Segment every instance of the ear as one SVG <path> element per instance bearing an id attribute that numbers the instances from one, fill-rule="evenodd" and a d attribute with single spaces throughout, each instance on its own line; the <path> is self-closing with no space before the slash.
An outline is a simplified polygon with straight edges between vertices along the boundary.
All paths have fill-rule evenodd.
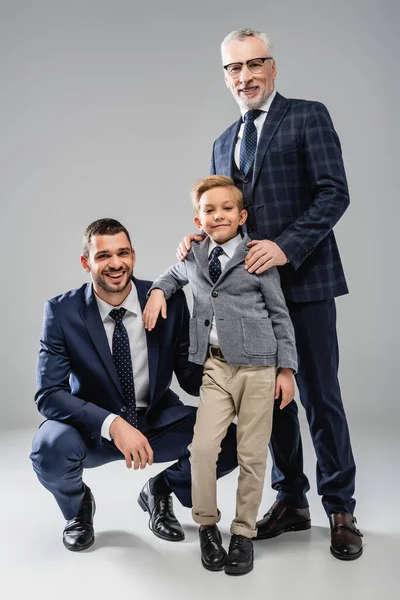
<path id="1" fill-rule="evenodd" d="M 81 255 L 80 258 L 80 262 L 84 270 L 89 273 L 90 271 L 90 269 L 88 257 L 84 256 L 86 255 Z"/>
<path id="2" fill-rule="evenodd" d="M 275 60 L 273 60 L 271 61 L 272 65 L 272 75 L 274 82 L 277 75 L 278 71 L 277 69 Z"/>
<path id="3" fill-rule="evenodd" d="M 239 215 L 239 225 L 243 225 L 247 219 L 248 215 L 248 214 L 247 210 L 242 210 Z"/>
<path id="4" fill-rule="evenodd" d="M 196 215 L 193 220 L 196 226 L 201 230 L 203 229 L 200 218 Z"/>
<path id="5" fill-rule="evenodd" d="M 225 84 L 228 89 L 230 89 L 230 79 L 228 74 L 225 68 L 224 71 L 224 76 Z"/>

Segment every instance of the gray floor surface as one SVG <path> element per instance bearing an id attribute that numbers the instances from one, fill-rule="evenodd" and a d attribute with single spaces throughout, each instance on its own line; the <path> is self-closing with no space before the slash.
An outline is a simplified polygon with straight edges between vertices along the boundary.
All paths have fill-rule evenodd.
<path id="1" fill-rule="evenodd" d="M 305 428 L 303 434 L 306 470 L 311 482 L 309 497 L 313 525 L 311 531 L 287 534 L 255 545 L 255 566 L 252 573 L 241 577 L 229 577 L 222 572 L 210 573 L 200 567 L 197 526 L 191 522 L 190 512 L 175 501 L 175 511 L 186 532 L 185 542 L 170 543 L 157 539 L 147 527 L 148 519 L 135 500 L 146 480 L 164 467 L 158 464 L 141 472 L 127 471 L 123 461 L 85 472 L 85 479 L 96 497 L 97 509 L 95 520 L 96 542 L 90 550 L 79 554 L 69 552 L 62 546 L 61 537 L 64 521 L 52 497 L 37 481 L 28 459 L 33 430 L 2 432 L 0 439 L 0 461 L 2 477 L 2 491 L 0 495 L 2 540 L 0 566 L 1 598 L 25 598 L 30 600 L 102 598 L 184 599 L 249 598 L 348 600 L 352 599 L 400 600 L 398 585 L 400 570 L 400 522 L 397 498 L 399 493 L 399 445 L 395 422 L 385 426 L 375 423 L 368 425 L 351 422 L 353 448 L 357 458 L 358 472 L 356 495 L 358 524 L 364 535 L 364 554 L 359 560 L 349 563 L 336 560 L 330 555 L 328 523 L 315 489 L 315 457 Z M 226 547 L 229 542 L 229 524 L 233 517 L 237 472 L 218 482 L 219 505 L 223 515 L 220 525 Z M 260 513 L 266 511 L 275 498 L 269 486 L 270 463 Z"/>

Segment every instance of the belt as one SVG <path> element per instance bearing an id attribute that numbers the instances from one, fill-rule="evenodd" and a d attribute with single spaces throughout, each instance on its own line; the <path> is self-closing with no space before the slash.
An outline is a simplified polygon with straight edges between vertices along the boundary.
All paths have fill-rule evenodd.
<path id="1" fill-rule="evenodd" d="M 209 345 L 208 350 L 209 355 L 212 357 L 217 358 L 224 361 L 226 360 L 219 346 L 217 346 Z"/>

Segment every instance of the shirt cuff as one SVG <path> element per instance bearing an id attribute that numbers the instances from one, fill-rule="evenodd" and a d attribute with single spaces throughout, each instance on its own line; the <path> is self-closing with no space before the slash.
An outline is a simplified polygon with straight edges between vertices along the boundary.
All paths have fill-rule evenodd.
<path id="1" fill-rule="evenodd" d="M 112 423 L 118 415 L 111 413 L 106 418 L 103 422 L 101 429 L 101 436 L 106 439 L 110 441 L 112 441 L 112 439 L 109 432 L 110 427 Z"/>

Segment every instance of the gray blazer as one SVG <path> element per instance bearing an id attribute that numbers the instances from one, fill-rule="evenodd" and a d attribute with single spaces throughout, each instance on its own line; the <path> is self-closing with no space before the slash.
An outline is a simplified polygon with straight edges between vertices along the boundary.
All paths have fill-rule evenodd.
<path id="1" fill-rule="evenodd" d="M 246 234 L 241 244 L 238 245 L 232 257 L 227 263 L 221 275 L 214 285 L 210 277 L 208 254 L 209 242 L 208 238 L 199 243 L 194 243 L 186 260 L 171 267 L 155 281 L 149 291 L 155 288 L 162 289 L 167 299 L 175 292 L 189 282 L 194 297 L 193 316 L 190 320 L 190 336 L 189 361 L 203 365 L 207 358 L 208 342 L 213 315 L 215 315 L 219 344 L 224 356 L 229 363 L 240 366 L 274 366 L 297 370 L 297 359 L 294 332 L 280 284 L 280 279 L 277 269 L 273 267 L 260 275 L 250 274 L 244 268 L 244 260 L 249 249 L 245 245 L 250 239 Z"/>

